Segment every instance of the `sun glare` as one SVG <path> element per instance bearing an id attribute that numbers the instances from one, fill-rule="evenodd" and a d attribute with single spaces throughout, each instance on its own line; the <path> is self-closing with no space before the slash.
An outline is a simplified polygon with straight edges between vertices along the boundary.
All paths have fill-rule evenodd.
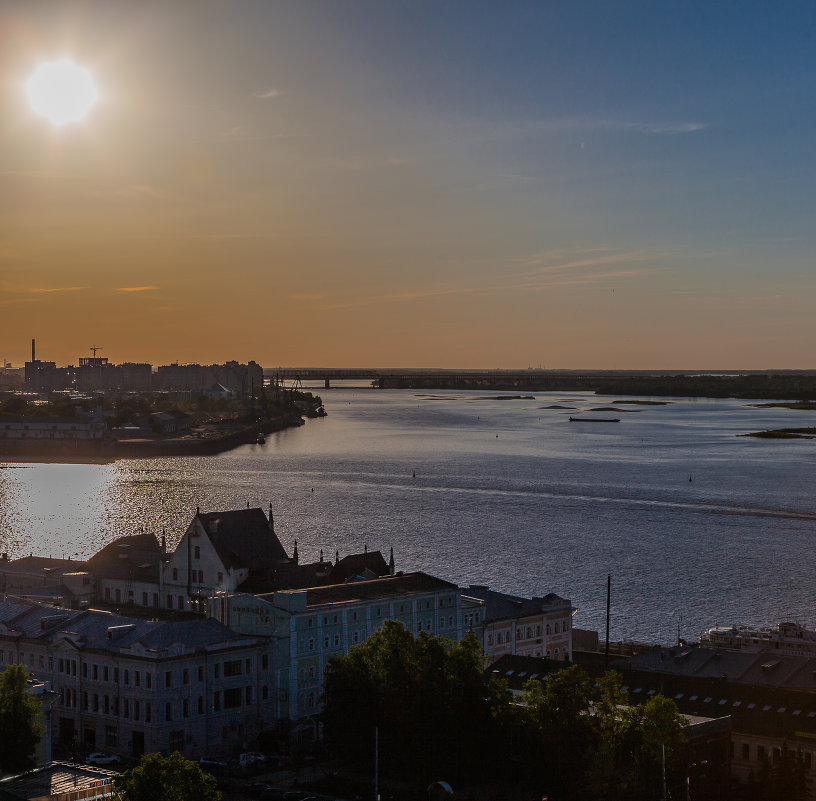
<path id="1" fill-rule="evenodd" d="M 67 59 L 41 64 L 26 84 L 26 92 L 33 110 L 48 119 L 54 125 L 61 126 L 82 120 L 98 100 L 99 95 L 90 73 Z"/>

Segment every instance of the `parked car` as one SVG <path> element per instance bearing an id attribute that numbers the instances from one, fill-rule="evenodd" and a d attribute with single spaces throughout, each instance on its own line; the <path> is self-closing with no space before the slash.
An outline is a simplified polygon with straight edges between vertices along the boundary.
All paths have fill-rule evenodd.
<path id="1" fill-rule="evenodd" d="M 115 755 L 108 754 L 101 752 L 96 752 L 90 754 L 87 758 L 86 763 L 94 765 L 111 765 L 120 763 L 120 757 Z"/>

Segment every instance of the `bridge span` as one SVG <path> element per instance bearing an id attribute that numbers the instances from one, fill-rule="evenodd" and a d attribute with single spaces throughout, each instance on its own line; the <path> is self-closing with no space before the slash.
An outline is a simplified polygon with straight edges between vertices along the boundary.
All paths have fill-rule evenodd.
<path id="1" fill-rule="evenodd" d="M 281 386 L 290 381 L 296 386 L 305 381 L 321 381 L 326 389 L 331 388 L 331 381 L 348 380 L 369 380 L 372 386 L 378 388 L 425 389 L 471 389 L 536 391 L 575 390 L 591 390 L 608 383 L 626 378 L 661 374 L 653 371 L 613 371 L 525 370 L 434 370 L 383 368 L 331 368 L 306 367 L 302 368 L 264 368 L 264 376 L 271 384 Z"/>

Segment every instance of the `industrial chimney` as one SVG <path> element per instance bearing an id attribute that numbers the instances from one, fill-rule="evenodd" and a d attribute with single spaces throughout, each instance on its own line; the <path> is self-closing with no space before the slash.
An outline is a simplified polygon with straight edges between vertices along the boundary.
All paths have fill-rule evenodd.
<path id="1" fill-rule="evenodd" d="M 31 360 L 33 363 L 36 359 L 35 350 L 35 340 L 36 339 L 32 338 L 31 343 Z"/>

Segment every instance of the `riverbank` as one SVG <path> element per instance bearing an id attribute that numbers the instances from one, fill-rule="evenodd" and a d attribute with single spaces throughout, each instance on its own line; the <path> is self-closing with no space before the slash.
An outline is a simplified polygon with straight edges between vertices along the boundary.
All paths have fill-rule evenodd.
<path id="1" fill-rule="evenodd" d="M 119 459 L 182 456 L 194 456 L 213 455 L 256 441 L 259 433 L 268 434 L 305 424 L 300 414 L 293 412 L 274 417 L 263 423 L 245 424 L 222 432 L 194 430 L 180 437 L 158 437 L 117 440 L 111 437 L 93 440 L 83 439 L 10 439 L 0 440 L 0 461 L 43 461 L 53 463 L 106 463 Z"/>

